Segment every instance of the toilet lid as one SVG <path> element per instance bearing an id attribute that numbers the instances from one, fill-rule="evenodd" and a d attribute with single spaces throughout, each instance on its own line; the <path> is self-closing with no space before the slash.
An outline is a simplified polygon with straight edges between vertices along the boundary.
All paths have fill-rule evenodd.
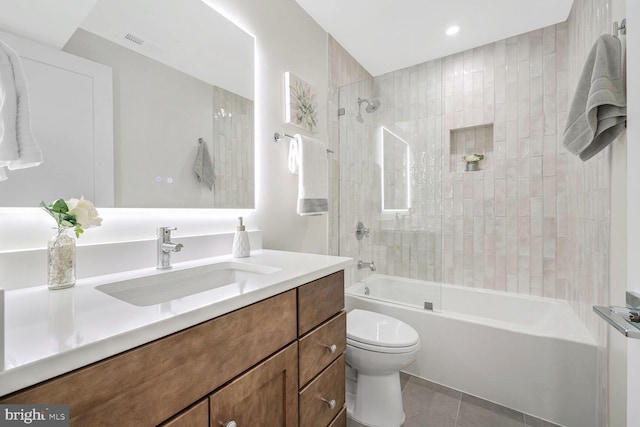
<path id="1" fill-rule="evenodd" d="M 411 327 L 405 323 L 395 318 L 378 313 L 357 309 L 347 313 L 347 337 L 351 340 L 375 346 L 396 348 L 413 346 L 418 343 L 419 338 L 417 332 Z"/>

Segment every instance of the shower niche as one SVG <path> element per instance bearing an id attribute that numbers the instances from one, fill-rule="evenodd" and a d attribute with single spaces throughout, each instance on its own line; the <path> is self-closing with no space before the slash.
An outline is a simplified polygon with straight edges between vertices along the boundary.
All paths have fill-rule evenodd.
<path id="1" fill-rule="evenodd" d="M 450 144 L 449 167 L 451 173 L 465 172 L 466 167 L 466 163 L 463 159 L 464 155 L 477 154 L 484 155 L 484 159 L 478 162 L 478 171 L 492 171 L 494 162 L 493 149 L 494 151 L 494 128 L 493 123 L 454 129 L 450 129 Z"/>

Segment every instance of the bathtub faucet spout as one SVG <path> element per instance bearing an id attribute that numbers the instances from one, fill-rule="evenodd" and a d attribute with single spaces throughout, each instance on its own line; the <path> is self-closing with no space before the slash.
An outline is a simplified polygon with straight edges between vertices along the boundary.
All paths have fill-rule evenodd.
<path id="1" fill-rule="evenodd" d="M 374 261 L 368 262 L 366 262 L 359 260 L 357 264 L 358 269 L 369 268 L 370 268 L 371 271 L 376 271 L 376 267 L 374 263 Z"/>

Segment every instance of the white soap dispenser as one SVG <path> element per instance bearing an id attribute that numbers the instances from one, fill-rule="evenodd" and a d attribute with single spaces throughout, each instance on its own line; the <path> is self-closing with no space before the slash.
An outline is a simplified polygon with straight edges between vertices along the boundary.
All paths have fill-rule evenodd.
<path id="1" fill-rule="evenodd" d="M 250 253 L 250 244 L 248 234 L 243 223 L 243 218 L 238 216 L 239 224 L 237 230 L 234 236 L 233 245 L 233 257 L 238 258 L 249 257 Z"/>

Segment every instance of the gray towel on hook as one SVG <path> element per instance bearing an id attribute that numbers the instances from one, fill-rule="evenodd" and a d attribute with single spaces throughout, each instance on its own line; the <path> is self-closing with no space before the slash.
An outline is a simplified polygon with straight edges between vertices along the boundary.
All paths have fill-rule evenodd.
<path id="1" fill-rule="evenodd" d="M 584 161 L 590 159 L 609 144 L 625 129 L 626 121 L 626 91 L 624 75 L 622 45 L 619 39 L 611 35 L 602 35 L 597 40 L 588 57 L 577 85 L 575 94 L 569 111 L 563 143 L 569 152 L 579 156 Z"/>
<path id="2" fill-rule="evenodd" d="M 211 191 L 213 191 L 215 184 L 215 174 L 213 162 L 208 150 L 206 141 L 200 137 L 198 150 L 193 168 L 194 173 L 200 182 Z"/>

